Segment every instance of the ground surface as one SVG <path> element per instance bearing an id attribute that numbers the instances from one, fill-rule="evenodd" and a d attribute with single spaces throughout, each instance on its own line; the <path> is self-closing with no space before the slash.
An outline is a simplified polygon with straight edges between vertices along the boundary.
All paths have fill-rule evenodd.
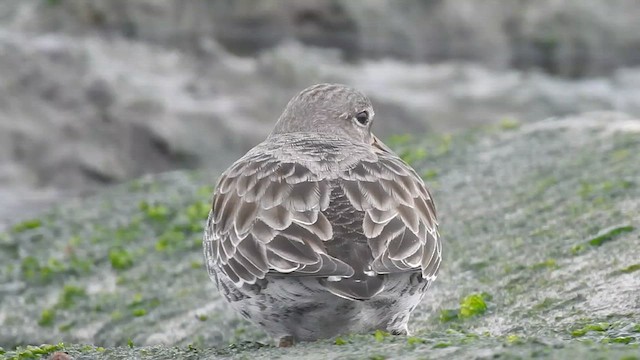
<path id="1" fill-rule="evenodd" d="M 639 359 L 640 346 L 640 120 L 602 112 L 523 125 L 509 121 L 450 137 L 396 137 L 389 142 L 423 175 L 432 188 L 440 215 L 445 257 L 440 277 L 411 320 L 412 337 L 394 337 L 383 334 L 350 335 L 286 349 L 274 348 L 264 334 L 232 312 L 220 298 L 203 269 L 200 238 L 212 188 L 218 174 L 178 172 L 146 178 L 50 209 L 32 220 L 16 224 L 0 236 L 0 351 L 7 358 L 65 350 L 76 359 L 158 358 L 352 358 L 505 358 L 530 357 Z M 61 342 L 66 345 L 25 349 L 25 345 Z"/>

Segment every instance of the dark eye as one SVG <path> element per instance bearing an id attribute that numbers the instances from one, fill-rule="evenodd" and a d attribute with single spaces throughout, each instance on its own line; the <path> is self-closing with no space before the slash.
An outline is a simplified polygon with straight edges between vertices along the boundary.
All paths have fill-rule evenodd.
<path id="1" fill-rule="evenodd" d="M 363 112 L 359 112 L 355 117 L 356 121 L 360 124 L 364 126 L 365 125 L 367 125 L 370 119 L 369 117 L 369 113 L 366 111 L 361 111 Z"/>

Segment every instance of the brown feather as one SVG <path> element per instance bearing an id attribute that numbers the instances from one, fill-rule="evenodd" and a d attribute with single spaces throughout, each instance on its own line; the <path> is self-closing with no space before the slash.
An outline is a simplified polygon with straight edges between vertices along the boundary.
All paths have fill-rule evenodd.
<path id="1" fill-rule="evenodd" d="M 421 242 L 415 234 L 405 228 L 403 232 L 397 236 L 393 237 L 389 242 L 388 247 L 389 257 L 393 260 L 402 260 L 411 255 L 415 253 L 421 245 Z"/>
<path id="2" fill-rule="evenodd" d="M 405 225 L 415 234 L 417 234 L 419 230 L 419 218 L 416 209 L 408 206 L 402 205 L 398 205 L 397 209 L 400 216 Z"/>
<path id="3" fill-rule="evenodd" d="M 238 234 L 244 234 L 250 231 L 252 225 L 256 218 L 259 208 L 257 203 L 241 201 L 241 203 L 238 207 L 237 211 L 235 215 L 235 228 Z"/>
<path id="4" fill-rule="evenodd" d="M 292 261 L 286 259 L 271 250 L 267 250 L 266 256 L 267 254 L 268 263 L 270 264 L 270 268 L 274 271 L 280 273 L 290 273 L 300 268 L 301 265 Z"/>
<path id="5" fill-rule="evenodd" d="M 292 173 L 284 177 L 284 178 L 288 184 L 299 184 L 297 183 L 312 181 L 313 179 L 313 175 L 308 168 L 303 165 L 295 163 L 294 168 Z"/>
<path id="6" fill-rule="evenodd" d="M 268 250 L 269 250 L 285 259 L 298 264 L 304 265 L 313 264 L 319 261 L 318 255 L 311 247 L 304 243 L 293 240 L 282 235 L 277 235 L 268 245 Z"/>
<path id="7" fill-rule="evenodd" d="M 292 213 L 282 206 L 277 206 L 266 210 L 262 210 L 257 217 L 263 222 L 270 227 L 275 230 L 283 230 L 290 226 L 292 221 Z"/>
<path id="8" fill-rule="evenodd" d="M 271 184 L 270 179 L 258 179 L 253 186 L 246 191 L 243 196 L 243 200 L 247 202 L 259 202 Z"/>
<path id="9" fill-rule="evenodd" d="M 271 227 L 262 221 L 258 219 L 253 225 L 251 232 L 255 240 L 263 243 L 267 243 L 272 240 L 275 235 L 276 235 L 276 231 Z"/>
<path id="10" fill-rule="evenodd" d="M 237 249 L 238 253 L 242 254 L 244 258 L 251 262 L 255 267 L 261 271 L 262 275 L 257 277 L 259 278 L 265 274 L 269 269 L 267 262 L 265 246 L 258 242 L 252 237 L 247 237 L 238 245 Z"/>
<path id="11" fill-rule="evenodd" d="M 366 201 L 363 194 L 358 185 L 358 182 L 354 181 L 345 180 L 340 183 L 344 193 L 347 197 L 355 209 L 361 211 L 370 209 L 372 207 L 370 203 Z"/>
<path id="12" fill-rule="evenodd" d="M 288 195 L 291 190 L 291 186 L 285 182 L 281 180 L 274 180 L 276 181 L 271 181 L 269 185 L 264 194 L 260 200 L 261 207 L 265 209 L 269 209 L 279 205 L 283 202 Z"/>
<path id="13" fill-rule="evenodd" d="M 305 211 L 298 211 L 293 213 L 292 216 L 292 220 L 297 223 L 307 225 L 312 225 L 317 222 L 318 218 L 319 211 L 317 210 L 309 210 Z"/>
<path id="14" fill-rule="evenodd" d="M 315 182 L 300 182 L 293 185 L 288 198 L 287 208 L 296 212 L 309 210 L 314 208 L 319 208 L 319 204 L 320 196 L 318 184 Z"/>
<path id="15" fill-rule="evenodd" d="M 370 204 L 377 209 L 382 210 L 389 210 L 398 203 L 384 190 L 384 189 L 379 182 L 362 182 L 358 182 L 359 188 L 364 199 Z"/>
<path id="16" fill-rule="evenodd" d="M 370 212 L 367 212 L 364 217 L 363 222 L 363 227 L 364 235 L 368 238 L 374 238 L 380 235 L 384 228 L 384 224 L 377 223 L 373 221 L 371 217 Z"/>

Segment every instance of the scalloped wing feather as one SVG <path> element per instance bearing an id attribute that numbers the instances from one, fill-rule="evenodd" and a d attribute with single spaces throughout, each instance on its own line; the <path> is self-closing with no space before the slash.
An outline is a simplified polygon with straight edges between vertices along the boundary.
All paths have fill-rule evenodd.
<path id="1" fill-rule="evenodd" d="M 421 271 L 424 278 L 432 282 L 438 273 L 442 255 L 442 246 L 437 229 L 436 211 L 432 198 L 423 182 L 412 168 L 374 137 L 371 149 L 376 156 L 357 162 L 347 170 L 333 175 L 339 177 L 337 182 L 353 210 L 364 213 L 360 229 L 353 229 L 366 237 L 373 261 L 364 260 L 347 264 L 339 254 L 328 254 L 325 242 L 333 240 L 333 226 L 343 226 L 337 222 L 331 225 L 324 213 L 329 209 L 332 188 L 328 179 L 317 175 L 303 164 L 291 162 L 280 162 L 274 157 L 264 153 L 253 152 L 239 160 L 224 173 L 218 184 L 204 239 L 205 254 L 209 272 L 214 265 L 223 270 L 236 285 L 250 284 L 270 273 L 282 276 L 348 277 L 368 269 L 380 274 L 414 271 Z M 350 296 L 345 289 L 342 296 Z"/>
<path id="2" fill-rule="evenodd" d="M 212 273 L 212 267 L 217 266 L 239 287 L 244 283 L 250 284 L 270 273 L 289 276 L 329 276 L 348 277 L 354 274 L 353 268 L 344 262 L 327 254 L 326 248 L 323 243 L 333 238 L 332 226 L 322 212 L 328 208 L 330 187 L 326 180 L 320 179 L 304 165 L 288 162 L 279 162 L 272 156 L 261 154 L 244 157 L 229 168 L 222 176 L 218 184 L 204 239 L 205 256 L 208 270 Z"/>
<path id="3" fill-rule="evenodd" d="M 368 164 L 364 166 L 369 174 L 380 179 L 380 184 L 384 191 L 382 195 L 365 197 L 366 202 L 356 205 L 365 211 L 363 226 L 364 233 L 368 240 L 374 259 L 371 265 L 373 271 L 380 274 L 416 270 L 421 270 L 424 279 L 432 281 L 437 277 L 442 256 L 442 245 L 437 229 L 436 210 L 431 196 L 423 181 L 410 166 L 403 161 L 374 136 L 372 146 L 379 159 L 374 165 Z M 349 179 L 359 184 L 368 180 L 359 172 L 351 172 Z M 386 201 L 379 201 L 383 196 Z M 350 197 L 357 198 L 352 193 Z"/>

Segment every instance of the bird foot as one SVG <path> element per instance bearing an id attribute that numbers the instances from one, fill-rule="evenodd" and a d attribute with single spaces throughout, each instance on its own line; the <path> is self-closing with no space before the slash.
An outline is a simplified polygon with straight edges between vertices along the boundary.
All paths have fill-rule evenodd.
<path id="1" fill-rule="evenodd" d="M 295 343 L 293 336 L 284 336 L 280 338 L 279 339 L 277 345 L 279 347 L 290 347 L 294 345 Z"/>
<path id="2" fill-rule="evenodd" d="M 392 329 L 388 332 L 392 335 L 397 336 L 399 335 L 404 336 L 408 336 L 411 334 L 406 326 L 404 328 L 396 329 Z"/>

